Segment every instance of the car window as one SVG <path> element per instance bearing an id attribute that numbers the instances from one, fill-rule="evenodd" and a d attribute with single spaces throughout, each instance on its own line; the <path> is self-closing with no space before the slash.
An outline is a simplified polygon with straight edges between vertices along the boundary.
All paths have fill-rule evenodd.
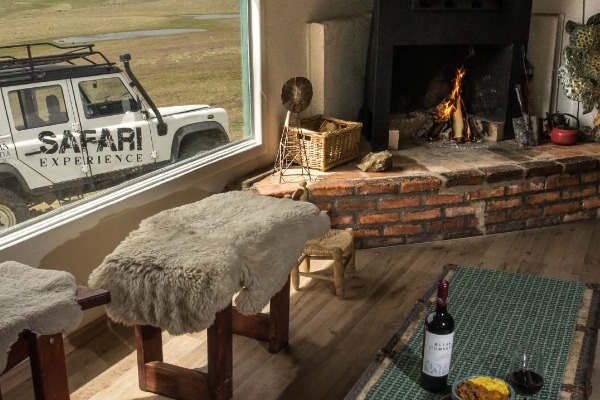
<path id="1" fill-rule="evenodd" d="M 138 104 L 119 78 L 114 77 L 112 78 L 96 79 L 80 82 L 79 87 L 81 97 L 84 108 L 85 117 L 89 119 L 111 115 L 120 114 L 129 111 L 139 111 Z"/>
<path id="2" fill-rule="evenodd" d="M 11 91 L 8 93 L 11 114 L 17 130 L 31 129 L 68 122 L 69 118 L 66 110 L 64 97 L 61 85 L 50 85 L 41 87 L 29 88 Z"/>

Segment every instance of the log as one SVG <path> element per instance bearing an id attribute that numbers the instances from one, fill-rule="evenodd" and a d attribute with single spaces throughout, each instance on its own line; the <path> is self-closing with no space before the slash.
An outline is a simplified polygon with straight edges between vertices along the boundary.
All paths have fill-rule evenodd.
<path id="1" fill-rule="evenodd" d="M 449 127 L 449 122 L 447 121 L 435 121 L 433 126 L 430 129 L 427 134 L 427 139 L 431 141 L 438 140 L 441 133 Z"/>
<path id="2" fill-rule="evenodd" d="M 453 137 L 456 141 L 464 141 L 465 137 L 465 126 L 461 104 L 460 97 L 459 97 L 456 103 L 455 109 L 451 117 L 452 121 Z"/>
<path id="3" fill-rule="evenodd" d="M 471 127 L 470 126 L 468 122 L 469 116 L 467 111 L 466 106 L 462 98 L 462 97 L 459 98 L 460 102 L 460 107 L 462 111 L 463 115 L 463 120 L 464 132 L 466 136 L 466 140 L 469 141 L 474 141 L 475 139 L 472 133 Z"/>

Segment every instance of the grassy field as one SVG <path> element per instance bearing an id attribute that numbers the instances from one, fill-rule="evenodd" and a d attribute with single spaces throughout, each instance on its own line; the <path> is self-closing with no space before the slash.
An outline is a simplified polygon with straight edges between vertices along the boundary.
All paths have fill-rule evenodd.
<path id="1" fill-rule="evenodd" d="M 190 28 L 208 30 L 204 32 L 149 38 L 125 39 L 96 42 L 96 50 L 103 52 L 110 59 L 118 63 L 119 54 L 130 53 L 132 57 L 131 65 L 134 72 L 158 106 L 193 104 L 208 104 L 226 109 L 230 116 L 232 139 L 243 138 L 240 33 L 239 19 L 201 20 L 192 19 L 191 15 L 210 14 L 239 13 L 239 1 L 231 0 L 52 0 L 30 0 L 26 1 L 2 1 L 0 5 L 0 45 L 8 45 L 32 42 L 47 42 L 66 37 L 154 29 Z"/>

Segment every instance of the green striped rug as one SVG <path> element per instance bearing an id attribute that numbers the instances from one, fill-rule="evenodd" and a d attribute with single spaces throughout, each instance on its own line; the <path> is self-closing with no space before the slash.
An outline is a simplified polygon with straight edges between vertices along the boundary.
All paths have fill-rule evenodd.
<path id="1" fill-rule="evenodd" d="M 455 338 L 449 383 L 458 378 L 476 374 L 487 374 L 506 378 L 509 366 L 511 352 L 521 340 L 526 339 L 544 351 L 546 372 L 544 388 L 537 395 L 528 398 L 549 400 L 558 398 L 577 322 L 579 308 L 585 288 L 585 284 L 491 270 L 457 267 L 450 281 L 449 310 L 456 322 Z M 420 388 L 418 382 L 423 334 L 423 326 L 419 326 L 400 348 L 396 348 L 391 362 L 366 394 L 367 399 L 379 400 L 383 399 L 432 400 L 442 399 L 443 395 L 431 394 Z"/>

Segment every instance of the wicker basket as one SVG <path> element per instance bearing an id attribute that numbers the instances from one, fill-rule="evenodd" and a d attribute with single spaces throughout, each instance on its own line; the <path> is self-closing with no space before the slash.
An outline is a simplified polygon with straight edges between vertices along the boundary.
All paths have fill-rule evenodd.
<path id="1" fill-rule="evenodd" d="M 325 171 L 359 157 L 360 135 L 363 124 L 356 122 L 351 122 L 320 115 L 301 120 L 301 128 L 297 135 L 293 135 L 292 141 L 300 141 L 304 145 L 306 156 L 302 157 L 303 165 L 309 168 L 313 168 L 321 171 Z M 330 130 L 320 131 L 327 125 L 330 127 L 336 126 L 334 130 Z M 301 159 L 297 155 L 296 160 Z M 295 148 L 302 148 L 298 146 Z"/>

